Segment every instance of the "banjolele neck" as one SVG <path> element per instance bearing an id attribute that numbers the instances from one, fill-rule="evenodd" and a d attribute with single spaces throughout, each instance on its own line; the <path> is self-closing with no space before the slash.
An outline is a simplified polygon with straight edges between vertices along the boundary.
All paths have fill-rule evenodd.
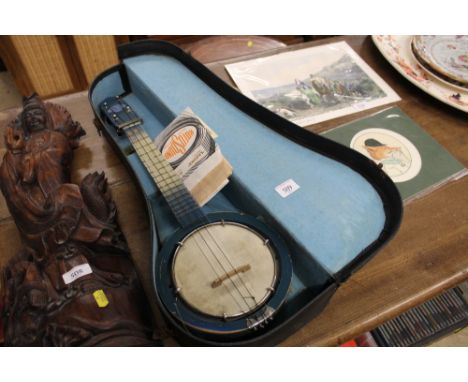
<path id="1" fill-rule="evenodd" d="M 166 160 L 143 128 L 143 121 L 121 97 L 109 97 L 100 104 L 106 118 L 117 130 L 119 136 L 125 133 L 152 179 L 158 187 L 180 225 L 179 229 L 166 239 L 160 251 L 153 255 L 153 278 L 155 289 L 163 304 L 167 315 L 181 324 L 180 330 L 189 331 L 210 338 L 229 338 L 246 335 L 263 327 L 269 322 L 285 300 L 292 276 L 292 268 L 288 249 L 279 235 L 265 224 L 250 216 L 233 212 L 222 212 L 205 215 L 170 164 Z"/>
<path id="2" fill-rule="evenodd" d="M 169 162 L 166 161 L 149 136 L 143 128 L 142 123 L 135 122 L 135 124 L 124 129 L 125 132 L 136 152 L 161 192 L 171 209 L 174 215 L 181 226 L 191 225 L 205 216 L 177 173 L 173 169 Z"/>

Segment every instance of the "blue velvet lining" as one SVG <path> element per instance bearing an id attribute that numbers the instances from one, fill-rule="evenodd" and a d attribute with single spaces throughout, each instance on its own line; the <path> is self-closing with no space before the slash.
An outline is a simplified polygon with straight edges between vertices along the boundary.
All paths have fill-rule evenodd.
<path id="1" fill-rule="evenodd" d="M 302 277 L 304 283 L 309 285 L 308 278 L 315 279 L 313 284 L 326 282 L 326 273 L 317 266 L 317 261 L 328 275 L 334 275 L 350 262 L 380 235 L 385 221 L 385 215 L 381 199 L 373 186 L 359 174 L 342 164 L 286 139 L 226 101 L 177 60 L 163 55 L 144 55 L 124 60 L 133 94 L 128 95 L 127 100 L 142 117 L 147 131 L 154 137 L 180 112 L 189 107 L 207 123 L 219 136 L 217 140 L 223 153 L 233 166 L 234 172 L 230 184 L 221 195 L 206 206 L 207 210 L 220 208 L 227 210 L 239 208 L 250 214 L 260 215 L 291 240 L 289 244 L 300 256 L 293 258 L 296 273 L 304 273 Z M 141 177 L 142 186 L 154 209 L 162 213 L 156 218 L 160 237 L 170 234 L 175 226 L 164 202 L 156 196 L 156 188 L 148 178 Z M 94 89 L 91 102 L 97 106 L 106 97 L 123 93 L 119 74 L 115 73 L 103 78 Z M 301 188 L 286 198 L 282 198 L 273 188 L 288 179 L 293 179 Z M 143 171 L 141 164 L 132 154 L 129 160 L 136 173 Z M 125 138 L 117 138 L 117 142 L 123 151 L 127 151 L 129 144 Z M 303 287 L 302 281 L 293 279 L 293 288 L 298 290 Z"/>
<path id="2" fill-rule="evenodd" d="M 111 95 L 121 95 L 124 91 L 119 72 L 113 72 L 101 78 L 99 82 L 99 85 L 94 88 L 91 96 L 92 98 L 92 102 L 95 107 L 99 107 L 99 105 L 103 100 Z"/>
<path id="3" fill-rule="evenodd" d="M 341 269 L 381 234 L 385 219 L 385 215 L 381 199 L 375 189 L 360 175 L 348 167 L 286 139 L 247 115 L 221 97 L 177 60 L 163 55 L 144 55 L 124 60 L 133 91 L 165 125 L 188 106 L 207 123 L 219 136 L 217 140 L 224 154 L 233 166 L 235 175 L 233 180 L 240 189 L 244 189 L 251 198 L 253 204 L 258 202 L 274 221 L 288 231 L 296 242 L 305 249 L 332 275 Z M 282 198 L 274 188 L 287 179 L 293 179 L 301 188 L 286 198 Z"/>

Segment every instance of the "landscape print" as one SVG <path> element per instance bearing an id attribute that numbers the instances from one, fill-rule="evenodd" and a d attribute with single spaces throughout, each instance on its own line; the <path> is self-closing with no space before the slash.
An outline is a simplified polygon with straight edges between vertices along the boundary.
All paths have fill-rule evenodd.
<path id="1" fill-rule="evenodd" d="M 308 78 L 300 79 L 295 78 L 294 82 L 280 87 L 261 89 L 253 92 L 256 101 L 271 110 L 289 119 L 303 118 L 307 116 L 315 115 L 349 106 L 356 103 L 368 102 L 372 100 L 387 96 L 354 61 L 345 53 L 337 62 L 316 73 L 311 73 Z"/>
<path id="2" fill-rule="evenodd" d="M 337 43 L 293 52 L 289 52 L 264 59 L 259 59 L 236 64 L 228 65 L 227 69 L 242 92 L 263 106 L 285 118 L 303 126 L 370 108 L 398 100 L 396 93 L 378 77 L 346 43 Z"/>

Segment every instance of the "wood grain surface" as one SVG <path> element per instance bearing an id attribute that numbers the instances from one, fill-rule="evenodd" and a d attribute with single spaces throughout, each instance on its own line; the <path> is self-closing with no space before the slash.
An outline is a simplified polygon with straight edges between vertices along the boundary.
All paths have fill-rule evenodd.
<path id="1" fill-rule="evenodd" d="M 468 176 L 460 180 L 450 183 L 405 206 L 403 222 L 394 239 L 367 264 L 340 287 L 323 312 L 290 337 L 280 344 L 284 346 L 327 346 L 340 344 L 372 328 L 431 297 L 468 279 Z M 104 138 L 98 135 L 92 122 L 93 117 L 86 93 L 82 92 L 51 100 L 66 107 L 87 132 L 75 154 L 72 175 L 75 184 L 91 171 L 105 171 L 118 209 L 120 224 L 130 246 L 135 264 L 150 300 L 155 301 L 150 274 L 150 263 L 151 259 L 148 222 L 144 202 L 127 171 Z M 352 36 L 328 39 L 286 48 L 290 50 L 345 39 L 377 73 L 403 98 L 397 105 L 417 123 L 450 151 L 463 165 L 468 166 L 468 115 L 439 102 L 412 85 L 405 79 L 381 56 L 369 37 Z M 17 231 L 1 197 L 0 202 L 0 267 L 19 249 Z M 374 112 L 377 108 L 308 127 L 312 131 L 319 132 Z M 209 65 L 210 69 L 231 84 L 222 62 Z M 15 115 L 14 109 L 0 113 L 0 128 L 3 134 L 5 123 Z M 152 307 L 157 320 L 161 323 L 154 302 Z M 174 344 L 169 337 L 167 343 Z M 3 141 L 0 148 L 3 153 Z"/>
<path id="2" fill-rule="evenodd" d="M 235 57 L 245 56 L 255 53 L 270 51 L 274 49 L 287 47 L 284 43 L 275 39 L 263 36 L 210 36 L 195 42 L 187 48 L 187 52 L 200 62 L 205 63 L 209 63 Z"/>

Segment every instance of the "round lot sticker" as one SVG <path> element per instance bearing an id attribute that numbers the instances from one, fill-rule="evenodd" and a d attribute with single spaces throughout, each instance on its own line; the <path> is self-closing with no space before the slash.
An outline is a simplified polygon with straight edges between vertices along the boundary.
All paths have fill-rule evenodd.
<path id="1" fill-rule="evenodd" d="M 361 131 L 354 136 L 349 146 L 369 158 L 379 165 L 382 169 L 395 183 L 408 181 L 412 179 L 420 172 L 422 163 L 420 154 L 416 147 L 405 137 L 393 131 L 380 128 L 370 128 Z"/>

